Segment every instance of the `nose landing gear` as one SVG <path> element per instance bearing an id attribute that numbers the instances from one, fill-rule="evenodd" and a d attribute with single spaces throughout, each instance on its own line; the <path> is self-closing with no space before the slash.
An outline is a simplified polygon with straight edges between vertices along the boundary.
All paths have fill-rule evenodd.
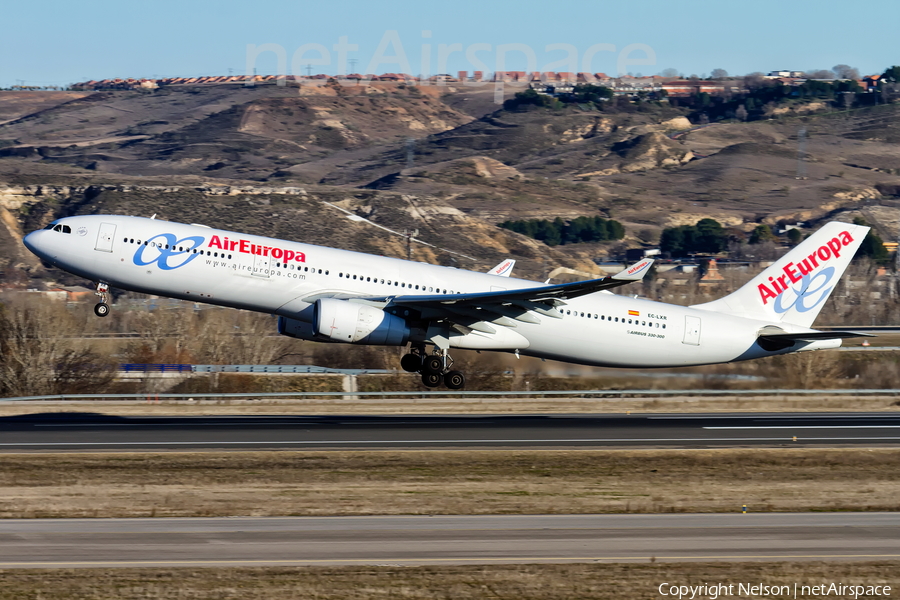
<path id="1" fill-rule="evenodd" d="M 412 351 L 401 358 L 401 367 L 408 372 L 417 372 L 421 374 L 421 379 L 424 385 L 431 388 L 440 386 L 442 382 L 448 388 L 453 390 L 462 389 L 465 385 L 465 377 L 462 372 L 450 369 L 453 363 L 452 359 L 446 351 L 435 348 L 435 353 L 427 356 L 423 345 L 419 347 L 413 347 Z"/>
<path id="2" fill-rule="evenodd" d="M 95 315 L 99 317 L 104 317 L 108 315 L 110 311 L 109 300 L 109 286 L 105 283 L 98 283 L 95 295 L 100 296 L 100 302 L 94 306 Z"/>

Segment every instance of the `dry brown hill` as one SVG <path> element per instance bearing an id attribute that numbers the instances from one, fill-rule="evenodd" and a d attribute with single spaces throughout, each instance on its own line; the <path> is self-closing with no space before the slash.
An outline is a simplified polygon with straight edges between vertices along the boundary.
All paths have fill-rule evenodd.
<path id="1" fill-rule="evenodd" d="M 99 92 L 80 97 L 37 98 L 30 109 L 24 98 L 0 92 L 0 113 L 21 117 L 0 126 L 0 202 L 9 217 L 1 213 L 0 244 L 11 264 L 29 265 L 15 236 L 58 215 L 105 211 L 132 214 L 165 214 L 172 218 L 399 256 L 406 254 L 402 238 L 350 220 L 326 201 L 388 228 L 419 229 L 423 240 L 445 250 L 419 248 L 420 259 L 486 268 L 509 254 L 519 259 L 523 273 L 538 277 L 560 264 L 582 269 L 611 249 L 607 244 L 582 244 L 552 249 L 495 227 L 506 219 L 571 217 L 602 214 L 626 223 L 627 243 L 651 242 L 663 227 L 691 223 L 708 216 L 749 231 L 758 223 L 794 219 L 813 222 L 851 212 L 865 214 L 885 236 L 895 237 L 900 203 L 900 106 L 889 105 L 832 114 L 808 114 L 796 110 L 769 121 L 717 124 L 693 130 L 681 109 L 645 103 L 597 109 L 573 104 L 560 109 L 528 107 L 513 111 L 499 111 L 489 90 L 379 84 L 372 86 L 243 87 L 234 85 L 167 88 L 154 92 Z M 305 189 L 307 195 L 264 191 L 291 187 Z M 3 183 L 22 193 L 2 192 Z"/>

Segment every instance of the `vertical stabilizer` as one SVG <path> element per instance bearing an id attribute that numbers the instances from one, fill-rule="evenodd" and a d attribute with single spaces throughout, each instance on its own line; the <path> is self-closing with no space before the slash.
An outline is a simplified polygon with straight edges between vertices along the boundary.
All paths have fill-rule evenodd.
<path id="1" fill-rule="evenodd" d="M 735 292 L 721 299 L 694 306 L 695 308 L 774 322 L 782 322 L 809 328 L 822 308 L 868 232 L 869 227 L 831 221 Z"/>

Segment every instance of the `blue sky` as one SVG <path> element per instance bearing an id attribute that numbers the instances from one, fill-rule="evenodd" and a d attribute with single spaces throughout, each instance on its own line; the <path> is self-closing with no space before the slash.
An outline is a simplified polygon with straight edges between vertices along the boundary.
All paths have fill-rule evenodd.
<path id="1" fill-rule="evenodd" d="M 733 74 L 780 69 L 814 70 L 842 63 L 858 67 L 863 74 L 883 71 L 888 66 L 900 63 L 900 53 L 890 27 L 900 16 L 900 1 L 876 0 L 858 4 L 799 0 L 789 1 L 629 0 L 603 1 L 461 0 L 442 2 L 397 0 L 316 2 L 292 0 L 157 0 L 153 1 L 119 0 L 0 0 L 4 26 L 0 41 L 0 88 L 23 81 L 28 85 L 63 85 L 78 81 L 116 77 L 192 76 L 246 73 L 249 45 L 278 50 L 260 52 L 253 64 L 261 75 L 279 72 L 278 54 L 282 52 L 288 74 L 305 74 L 310 63 L 314 72 L 334 74 L 350 71 L 398 72 L 408 63 L 411 74 L 481 70 L 494 71 L 501 60 L 505 70 L 587 70 L 615 75 L 619 70 L 650 75 L 672 67 L 682 73 L 704 75 L 719 67 Z"/>

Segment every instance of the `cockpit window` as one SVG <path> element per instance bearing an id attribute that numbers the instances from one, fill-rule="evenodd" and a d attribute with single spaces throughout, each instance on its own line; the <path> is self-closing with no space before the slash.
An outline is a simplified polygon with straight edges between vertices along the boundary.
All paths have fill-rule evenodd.
<path id="1" fill-rule="evenodd" d="M 43 229 L 52 230 L 55 228 L 56 224 L 52 223 L 50 223 Z"/>
<path id="2" fill-rule="evenodd" d="M 54 232 L 55 231 L 60 232 L 62 229 L 62 225 L 58 224 L 53 227 Z"/>
<path id="3" fill-rule="evenodd" d="M 51 229 L 54 231 L 70 234 L 71 232 L 71 227 L 67 225 L 59 224 L 52 224 L 52 223 L 45 227 L 45 229 Z"/>
<path id="4" fill-rule="evenodd" d="M 68 234 L 69 234 L 72 232 L 70 226 L 66 225 L 63 225 L 62 228 L 62 232 Z"/>

